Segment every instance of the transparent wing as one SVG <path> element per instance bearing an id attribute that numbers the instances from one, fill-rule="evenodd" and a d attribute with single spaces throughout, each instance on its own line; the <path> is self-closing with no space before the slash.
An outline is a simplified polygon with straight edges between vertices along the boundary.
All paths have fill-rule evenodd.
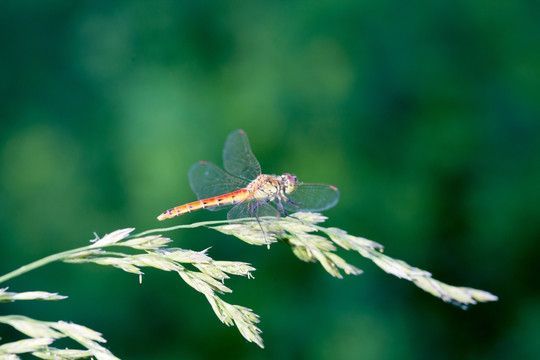
<path id="1" fill-rule="evenodd" d="M 254 217 L 257 218 L 269 216 L 274 217 L 279 217 L 280 215 L 279 211 L 275 208 L 268 202 L 260 202 L 256 200 L 248 200 L 236 205 L 228 212 L 227 217 L 230 220 L 235 219 L 250 218 Z"/>
<path id="2" fill-rule="evenodd" d="M 262 203 L 257 206 L 256 213 L 257 218 L 264 217 L 274 217 L 278 218 L 280 217 L 280 213 L 275 207 L 270 204 L 272 203 Z"/>
<path id="3" fill-rule="evenodd" d="M 197 195 L 198 199 L 202 199 L 224 194 L 245 187 L 248 183 L 248 182 L 230 175 L 211 162 L 201 161 L 194 164 L 190 169 L 188 175 L 190 185 L 193 192 Z"/>
<path id="4" fill-rule="evenodd" d="M 229 220 L 247 218 L 255 218 L 259 229 L 251 229 L 252 234 L 249 234 L 250 239 L 250 243 L 259 243 L 263 241 L 269 245 L 272 242 L 276 241 L 276 236 L 272 234 L 268 234 L 263 225 L 265 221 L 259 218 L 269 216 L 278 218 L 280 214 L 276 208 L 275 208 L 267 202 L 260 202 L 256 200 L 248 200 L 235 206 L 229 211 L 227 216 Z"/>
<path id="5" fill-rule="evenodd" d="M 255 207 L 257 204 L 257 200 L 248 200 L 234 206 L 227 214 L 227 217 L 229 220 L 255 217 Z"/>
<path id="6" fill-rule="evenodd" d="M 337 188 L 331 185 L 319 184 L 300 184 L 293 192 L 287 195 L 288 203 L 284 205 L 285 209 L 290 212 L 301 211 L 322 211 L 330 208 L 336 205 L 339 199 L 339 192 Z"/>
<path id="7" fill-rule="evenodd" d="M 247 180 L 254 180 L 257 176 L 261 174 L 261 169 L 260 165 L 252 152 L 246 133 L 242 130 L 236 130 L 229 134 L 224 146 L 223 153 L 223 162 L 225 170 L 234 175 Z"/>

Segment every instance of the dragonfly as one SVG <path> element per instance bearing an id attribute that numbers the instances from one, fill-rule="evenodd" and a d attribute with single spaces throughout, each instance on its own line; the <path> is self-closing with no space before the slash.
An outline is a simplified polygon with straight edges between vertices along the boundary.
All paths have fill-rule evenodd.
<path id="1" fill-rule="evenodd" d="M 260 165 L 253 153 L 246 132 L 240 129 L 230 133 L 226 140 L 223 151 L 223 169 L 208 161 L 201 161 L 194 164 L 188 172 L 189 183 L 198 200 L 180 205 L 165 211 L 156 218 L 161 221 L 202 209 L 215 210 L 228 209 L 227 219 L 256 218 L 258 222 L 261 217 L 278 217 L 301 211 L 320 212 L 328 209 L 336 205 L 339 199 L 339 191 L 335 186 L 315 183 L 304 183 L 299 181 L 296 176 L 289 173 L 278 175 L 262 174 Z"/>

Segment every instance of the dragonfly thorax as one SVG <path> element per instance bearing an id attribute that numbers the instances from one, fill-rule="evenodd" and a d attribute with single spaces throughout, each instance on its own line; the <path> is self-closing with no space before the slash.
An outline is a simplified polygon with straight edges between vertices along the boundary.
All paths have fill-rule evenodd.
<path id="1" fill-rule="evenodd" d="M 258 200 L 267 200 L 271 201 L 277 198 L 283 198 L 295 190 L 297 185 L 297 180 L 296 176 L 287 173 L 280 176 L 261 174 L 247 186 L 247 190 L 251 192 L 253 197 Z"/>

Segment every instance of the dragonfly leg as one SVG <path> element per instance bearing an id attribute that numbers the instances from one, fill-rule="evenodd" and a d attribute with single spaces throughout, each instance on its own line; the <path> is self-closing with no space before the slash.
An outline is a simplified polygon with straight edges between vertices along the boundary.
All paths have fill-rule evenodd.
<path id="1" fill-rule="evenodd" d="M 289 212 L 292 213 L 299 211 L 300 211 L 300 205 L 291 199 L 290 198 L 286 198 L 286 202 L 284 207 L 286 207 Z M 283 207 L 283 204 L 282 205 Z"/>
<path id="2" fill-rule="evenodd" d="M 275 202 L 278 210 L 282 215 L 286 216 L 288 215 L 288 211 L 285 208 L 282 201 L 282 198 L 278 197 Z"/>
<path id="3" fill-rule="evenodd" d="M 270 217 L 279 218 L 280 214 L 276 208 L 275 208 L 267 201 L 265 202 L 263 201 L 261 202 L 254 203 L 252 208 L 257 222 L 263 234 L 263 236 L 268 248 L 270 247 L 271 242 L 265 229 L 262 225 L 263 219 L 262 221 L 261 217 Z"/>

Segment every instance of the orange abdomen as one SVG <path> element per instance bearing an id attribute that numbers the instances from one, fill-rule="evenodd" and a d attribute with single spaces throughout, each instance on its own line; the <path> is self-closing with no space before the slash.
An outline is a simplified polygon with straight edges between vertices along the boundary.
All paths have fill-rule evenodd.
<path id="1" fill-rule="evenodd" d="M 226 194 L 199 200 L 175 207 L 166 211 L 159 215 L 157 219 L 161 221 L 185 214 L 196 210 L 227 205 L 233 205 L 241 202 L 245 200 L 250 196 L 250 192 L 246 189 L 240 189 Z"/>

